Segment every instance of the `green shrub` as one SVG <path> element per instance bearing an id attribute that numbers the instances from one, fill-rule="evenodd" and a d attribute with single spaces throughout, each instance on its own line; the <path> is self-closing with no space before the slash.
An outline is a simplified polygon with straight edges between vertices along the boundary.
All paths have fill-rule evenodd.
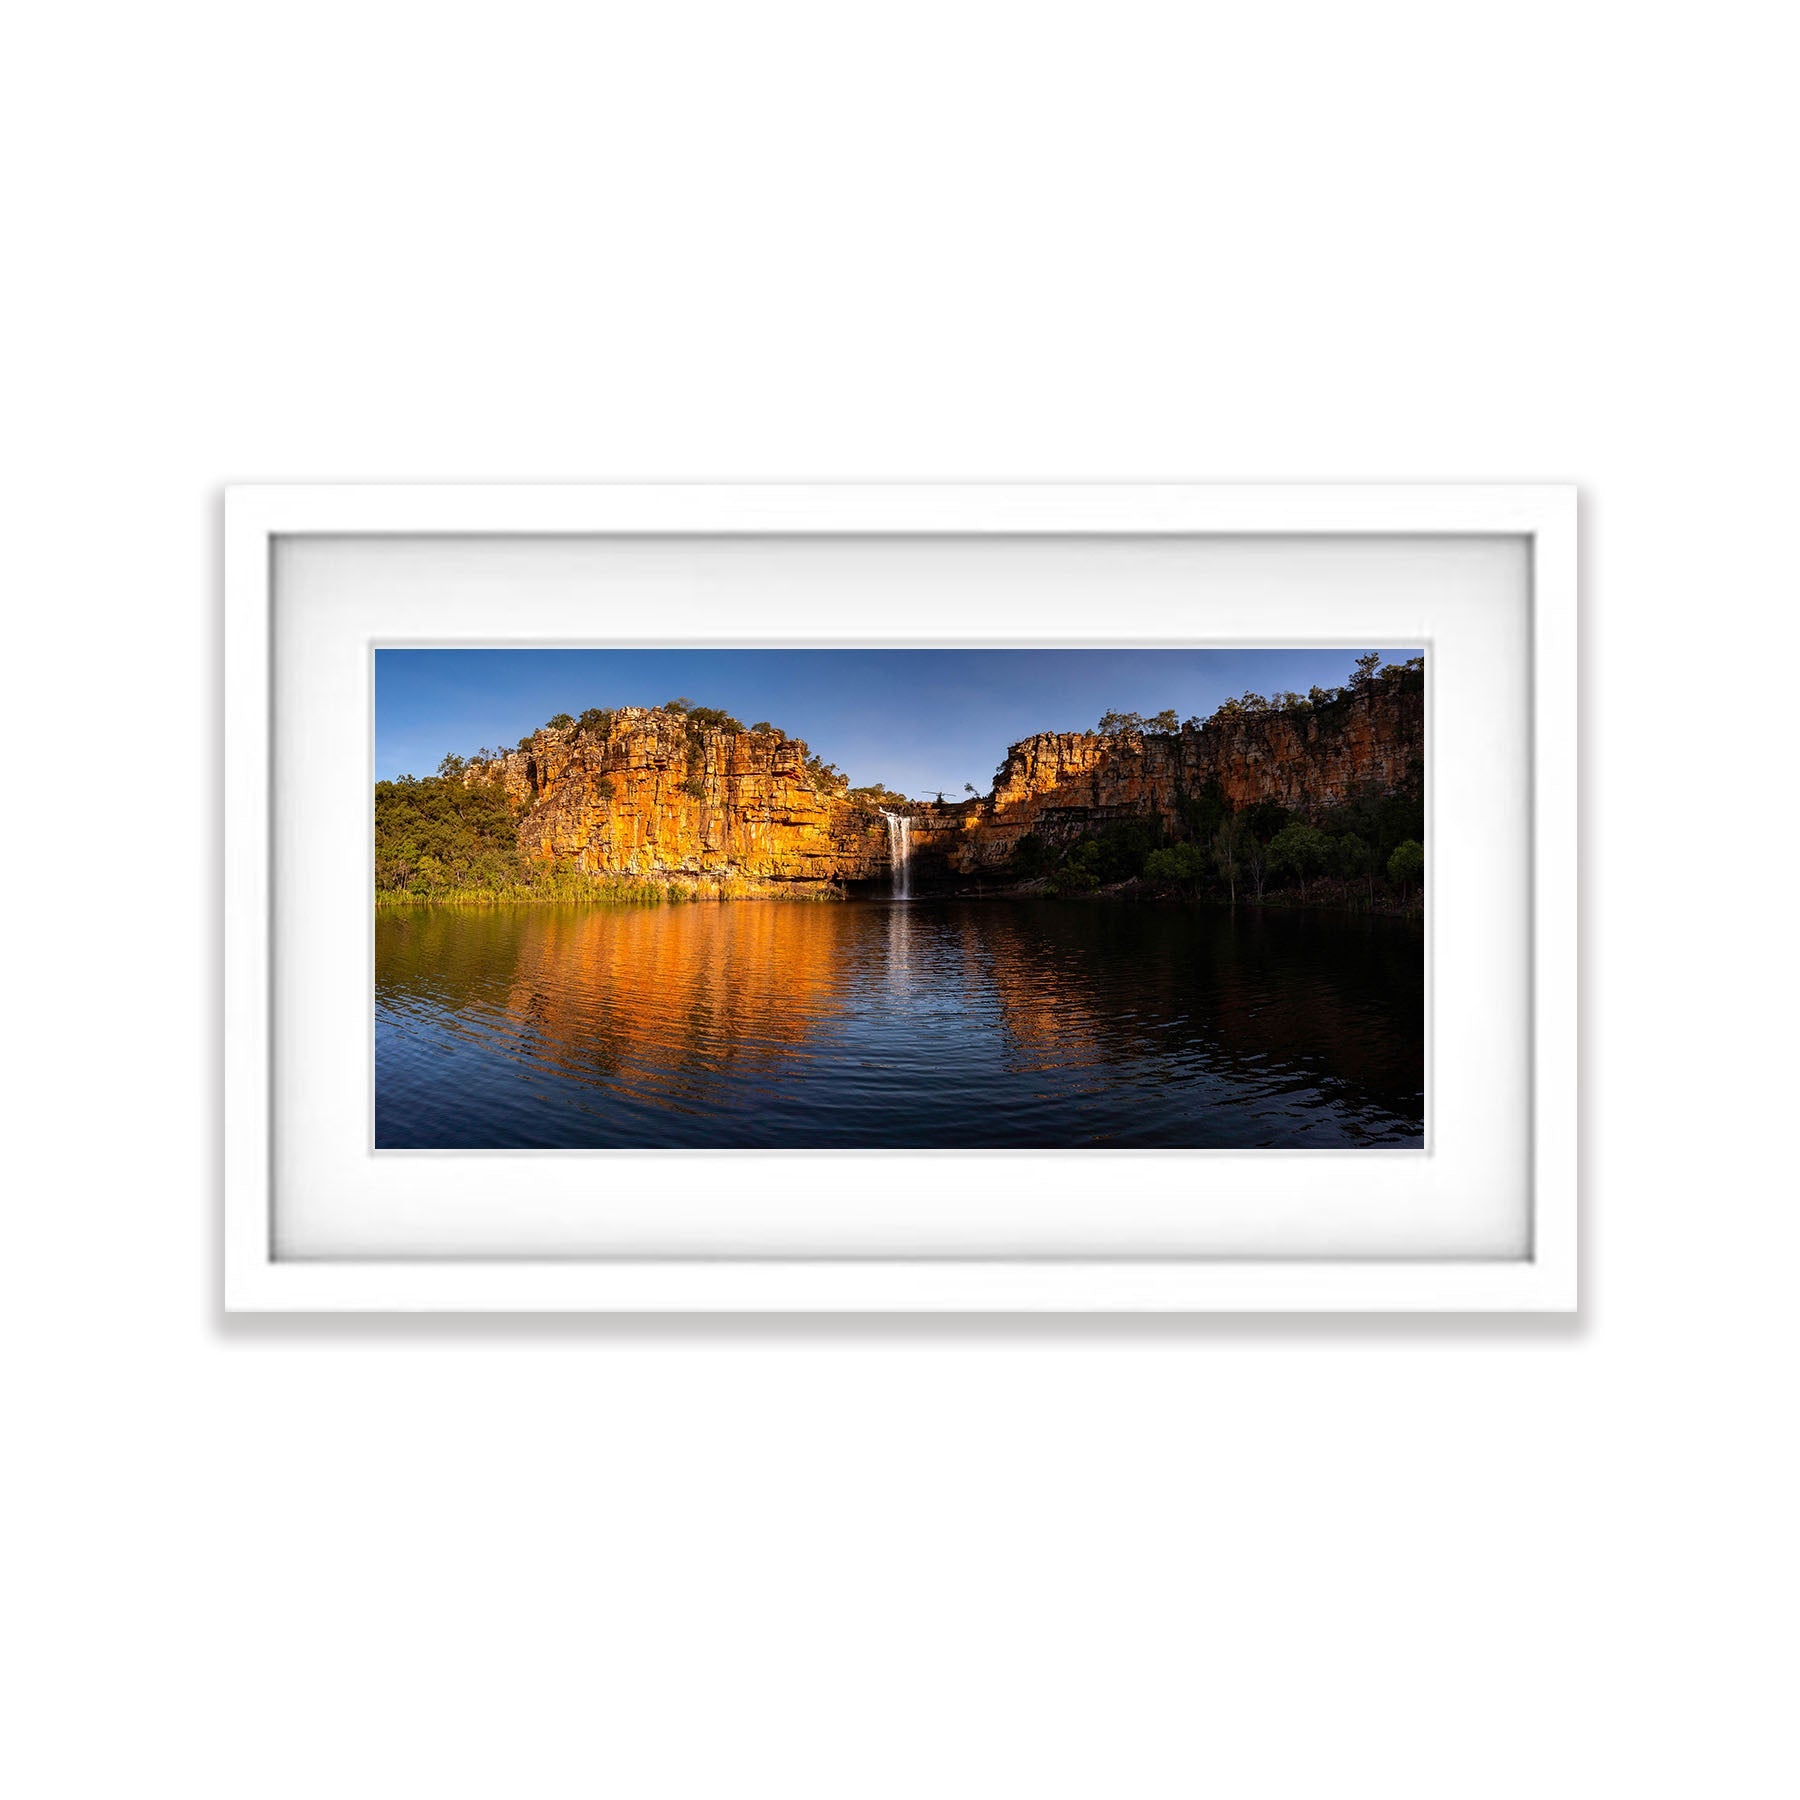
<path id="1" fill-rule="evenodd" d="M 722 709 L 690 705 L 685 708 L 690 733 L 695 731 L 716 730 L 741 734 L 745 729 L 740 721 Z"/>
<path id="2" fill-rule="evenodd" d="M 1160 821 L 1146 817 L 1119 821 L 1107 826 L 1097 834 L 1086 836 L 1069 850 L 1064 865 L 1075 871 L 1093 874 L 1097 884 L 1109 884 L 1133 878 L 1143 873 L 1146 859 L 1159 844 L 1162 836 Z"/>
<path id="3" fill-rule="evenodd" d="M 1402 887 L 1403 902 L 1409 901 L 1412 887 L 1422 882 L 1425 870 L 1424 852 L 1421 843 L 1411 838 L 1397 845 L 1388 859 L 1388 877 Z"/>
<path id="4" fill-rule="evenodd" d="M 1331 861 L 1331 843 L 1323 831 L 1296 819 L 1283 826 L 1270 842 L 1268 848 L 1268 867 L 1277 874 L 1294 876 L 1299 880 L 1302 896 L 1305 897 L 1307 879 L 1325 869 Z"/>
<path id="5" fill-rule="evenodd" d="M 1145 879 L 1180 887 L 1191 891 L 1199 888 L 1212 874 L 1211 859 L 1198 843 L 1183 842 L 1153 850 L 1145 858 L 1143 872 Z"/>
<path id="6" fill-rule="evenodd" d="M 1197 794 L 1178 792 L 1176 799 L 1177 810 L 1190 837 L 1200 843 L 1210 842 L 1231 809 L 1218 782 L 1210 779 Z"/>
<path id="7" fill-rule="evenodd" d="M 375 882 L 378 891 L 427 897 L 460 888 L 511 885 L 523 877 L 517 849 L 514 811 L 502 784 L 495 780 L 464 784 L 460 776 L 378 782 L 374 798 Z"/>

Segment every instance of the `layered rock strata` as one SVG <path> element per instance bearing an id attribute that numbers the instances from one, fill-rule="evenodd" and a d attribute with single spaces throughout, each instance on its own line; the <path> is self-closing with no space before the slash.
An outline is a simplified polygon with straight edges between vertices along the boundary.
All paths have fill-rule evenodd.
<path id="1" fill-rule="evenodd" d="M 517 810 L 521 853 L 601 877 L 654 879 L 722 892 L 817 892 L 891 880 L 890 831 L 878 805 L 850 794 L 838 779 L 809 769 L 807 746 L 778 732 L 704 729 L 680 712 L 629 707 L 614 714 L 604 732 L 549 726 L 496 762 L 471 764 L 466 779 L 500 779 Z M 1383 682 L 1315 711 L 1223 712 L 1199 727 L 1170 734 L 1042 733 L 1012 746 L 987 798 L 955 804 L 907 803 L 914 874 L 927 883 L 1001 870 L 1027 833 L 1060 844 L 1124 818 L 1154 817 L 1179 836 L 1184 800 L 1215 786 L 1235 808 L 1268 800 L 1309 815 L 1366 792 L 1418 793 L 1423 774 L 1423 694 L 1418 683 Z"/>
<path id="2" fill-rule="evenodd" d="M 1042 733 L 1012 746 L 979 817 L 958 819 L 958 835 L 942 844 L 950 868 L 962 874 L 1008 862 L 1020 837 L 1033 833 L 1053 843 L 1066 842 L 1118 820 L 1153 816 L 1179 836 L 1183 800 L 1215 787 L 1236 810 L 1267 800 L 1309 817 L 1367 792 L 1418 794 L 1423 780 L 1423 687 L 1383 683 L 1314 711 L 1220 714 L 1194 729 L 1167 734 Z"/>
<path id="3" fill-rule="evenodd" d="M 880 812 L 848 802 L 826 779 L 808 772 L 806 744 L 775 733 L 694 728 L 678 711 L 631 708 L 617 712 L 605 734 L 548 726 L 496 763 L 472 764 L 467 779 L 501 779 L 519 813 L 520 850 L 527 858 L 560 862 L 597 876 L 656 878 L 700 885 L 737 884 L 756 890 L 812 890 L 888 876 L 888 833 Z"/>

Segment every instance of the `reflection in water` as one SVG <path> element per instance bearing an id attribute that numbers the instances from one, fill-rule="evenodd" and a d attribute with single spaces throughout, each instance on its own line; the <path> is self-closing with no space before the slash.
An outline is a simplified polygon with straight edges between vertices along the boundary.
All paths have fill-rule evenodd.
<path id="1" fill-rule="evenodd" d="M 1419 1145 L 1423 1118 L 1423 956 L 1419 930 L 1396 921 L 1313 913 L 1072 903 L 750 903 L 644 908 L 538 906 L 389 912 L 376 917 L 377 1145 L 387 1147 L 824 1146 L 867 1147 Z"/>

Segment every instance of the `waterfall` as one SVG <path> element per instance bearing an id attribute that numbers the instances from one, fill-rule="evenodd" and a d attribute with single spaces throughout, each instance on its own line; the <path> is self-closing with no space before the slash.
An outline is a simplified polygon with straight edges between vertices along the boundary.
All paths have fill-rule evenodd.
<path id="1" fill-rule="evenodd" d="M 884 811 L 883 816 L 887 823 L 891 871 L 891 890 L 894 898 L 909 899 L 910 815 Z"/>

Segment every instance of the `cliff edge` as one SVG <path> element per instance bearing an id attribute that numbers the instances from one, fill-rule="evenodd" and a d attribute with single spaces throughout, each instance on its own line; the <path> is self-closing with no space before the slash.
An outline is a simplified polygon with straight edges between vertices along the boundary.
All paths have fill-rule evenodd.
<path id="1" fill-rule="evenodd" d="M 1367 794 L 1420 796 L 1423 782 L 1424 699 L 1422 670 L 1397 667 L 1319 704 L 1228 706 L 1174 731 L 1138 729 L 1038 734 L 1011 746 L 988 796 L 958 803 L 912 803 L 878 789 L 856 790 L 782 731 L 671 708 L 630 708 L 547 724 L 511 752 L 466 765 L 464 782 L 500 782 L 515 813 L 519 853 L 527 863 L 617 880 L 648 880 L 722 893 L 829 892 L 857 884 L 892 882 L 895 845 L 907 844 L 913 875 L 927 884 L 1002 874 L 1025 836 L 1063 845 L 1122 820 L 1152 819 L 1163 836 L 1180 840 L 1192 797 L 1209 793 L 1238 811 L 1266 801 L 1308 818 Z M 890 813 L 909 821 L 904 836 L 890 829 Z"/>

